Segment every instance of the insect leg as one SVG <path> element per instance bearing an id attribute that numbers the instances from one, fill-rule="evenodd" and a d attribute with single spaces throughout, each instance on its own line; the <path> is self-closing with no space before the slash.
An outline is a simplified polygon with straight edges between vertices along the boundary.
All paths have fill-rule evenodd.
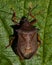
<path id="1" fill-rule="evenodd" d="M 5 47 L 7 48 L 12 45 L 12 43 L 15 37 L 13 37 L 9 39 L 9 44 Z"/>
<path id="2" fill-rule="evenodd" d="M 17 24 L 16 12 L 11 8 L 13 12 L 12 18 L 11 18 L 14 23 L 18 25 L 20 24 L 18 22 Z"/>
<path id="3" fill-rule="evenodd" d="M 36 16 L 34 16 L 30 13 L 29 15 L 33 18 L 35 18 L 29 23 L 32 25 L 36 23 L 37 21 L 38 20 L 34 17 Z"/>
<path id="4" fill-rule="evenodd" d="M 40 46 L 41 42 L 39 34 L 37 34 L 37 40 L 39 43 L 38 44 L 38 48 Z"/>
<path id="5" fill-rule="evenodd" d="M 28 14 L 33 18 L 35 18 L 34 14 L 33 16 L 31 12 L 36 8 L 37 8 L 38 5 L 37 5 L 33 7 L 31 6 L 29 6 L 29 13 Z"/>
<path id="6" fill-rule="evenodd" d="M 31 24 L 32 25 L 37 22 L 37 20 L 33 14 L 32 16 L 31 10 L 33 9 L 29 8 L 29 14 L 28 12 L 29 16 L 30 16 L 34 19 L 30 22 Z"/>
<path id="7" fill-rule="evenodd" d="M 29 14 L 28 12 L 29 16 L 31 16 L 32 18 L 36 18 L 34 17 L 36 16 L 32 15 L 31 10 L 31 8 L 29 8 Z"/>
<path id="8" fill-rule="evenodd" d="M 29 23 L 32 25 L 37 22 L 36 18 L 30 13 L 29 15 L 33 18 L 35 18 Z"/>
<path id="9" fill-rule="evenodd" d="M 29 23 L 32 25 L 36 23 L 37 21 L 38 20 L 34 19 Z"/>

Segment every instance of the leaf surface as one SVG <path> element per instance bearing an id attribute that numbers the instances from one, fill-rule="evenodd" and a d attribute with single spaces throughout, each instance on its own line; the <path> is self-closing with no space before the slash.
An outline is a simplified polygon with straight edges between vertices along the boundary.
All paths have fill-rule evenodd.
<path id="1" fill-rule="evenodd" d="M 0 0 L 0 61 L 1 59 L 0 63 L 1 61 L 0 65 L 10 65 L 8 64 L 12 65 L 10 64 L 17 65 L 52 65 L 52 0 Z M 5 46 L 9 44 L 9 35 L 13 34 L 13 31 L 11 27 L 10 26 L 10 25 L 14 25 L 15 24 L 11 21 L 12 13 L 11 8 L 13 8 L 15 10 L 18 21 L 16 22 L 19 22 L 21 17 L 24 16 L 22 15 L 28 16 L 30 22 L 32 19 L 28 14 L 27 14 L 29 10 L 29 7 L 32 7 L 30 8 L 36 7 L 32 10 L 32 14 L 34 15 L 38 22 L 35 24 L 34 25 L 38 27 L 39 29 L 40 27 L 39 35 L 40 33 L 40 37 L 42 41 L 42 43 L 38 49 L 37 54 L 38 55 L 34 55 L 31 59 L 22 61 L 20 61 L 18 56 L 15 55 L 11 48 L 12 47 L 10 47 L 6 49 Z M 38 14 L 36 13 L 41 12 Z"/>

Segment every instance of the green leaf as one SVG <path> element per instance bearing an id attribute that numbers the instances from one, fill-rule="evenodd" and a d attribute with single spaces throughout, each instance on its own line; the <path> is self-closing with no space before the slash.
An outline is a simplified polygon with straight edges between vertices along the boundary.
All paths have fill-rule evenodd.
<path id="1" fill-rule="evenodd" d="M 51 27 L 52 21 L 52 8 L 51 10 L 52 6 L 52 1 L 50 0 L 49 3 L 47 11 L 46 20 L 45 18 L 46 23 L 45 21 L 44 31 L 43 44 L 43 64 L 47 65 L 51 65 L 52 63 L 52 51 L 51 53 L 52 49 L 52 41 L 51 43 L 52 37 L 52 30 L 51 32 L 52 28 L 52 25 Z"/>
<path id="2" fill-rule="evenodd" d="M 4 55 L 2 55 L 4 54 L 0 55 L 0 65 L 4 65 L 2 64 L 7 65 L 12 65 L 11 61 Z"/>
<path id="3" fill-rule="evenodd" d="M 13 65 L 11 64 L 16 65 L 52 65 L 52 0 L 0 0 L 0 65 L 10 65 L 8 64 Z M 28 15 L 29 21 L 31 21 L 33 19 L 27 14 L 29 10 L 29 7 L 33 8 L 32 14 L 33 14 L 38 21 L 36 24 L 33 25 L 38 26 L 36 27 L 40 28 L 39 35 L 40 33 L 40 37 L 42 41 L 42 42 L 41 46 L 38 48 L 37 55 L 34 55 L 31 59 L 27 60 L 20 61 L 18 55 L 17 57 L 13 51 L 12 51 L 11 47 L 7 48 L 8 49 L 5 48 L 7 44 L 8 46 L 9 42 L 9 34 L 10 36 L 13 32 L 12 28 L 9 26 L 15 24 L 11 21 L 12 13 L 11 8 L 13 8 L 15 10 L 17 18 L 18 19 L 22 17 L 24 14 L 27 18 Z M 36 14 L 40 11 L 40 12 L 37 16 Z M 16 21 L 18 22 L 21 20 Z"/>

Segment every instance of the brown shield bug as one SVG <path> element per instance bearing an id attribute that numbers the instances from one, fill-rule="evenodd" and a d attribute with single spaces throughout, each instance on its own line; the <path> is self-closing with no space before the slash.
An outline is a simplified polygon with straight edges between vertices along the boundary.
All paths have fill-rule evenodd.
<path id="1" fill-rule="evenodd" d="M 36 20 L 33 15 L 30 13 L 28 14 L 33 18 L 34 18 L 31 22 L 29 22 L 27 17 L 23 16 L 18 24 L 17 22 L 16 24 L 16 16 L 14 11 L 13 13 L 12 20 L 15 24 L 16 25 L 11 25 L 12 29 L 13 27 L 13 32 L 14 32 L 12 36 L 11 34 L 12 38 L 10 40 L 9 45 L 5 47 L 11 46 L 16 55 L 17 55 L 22 59 L 28 59 L 32 57 L 36 52 L 40 43 L 41 43 L 40 38 L 38 34 L 38 29 L 32 25 L 36 22 Z M 39 43 L 38 44 L 38 42 L 39 42 Z"/>

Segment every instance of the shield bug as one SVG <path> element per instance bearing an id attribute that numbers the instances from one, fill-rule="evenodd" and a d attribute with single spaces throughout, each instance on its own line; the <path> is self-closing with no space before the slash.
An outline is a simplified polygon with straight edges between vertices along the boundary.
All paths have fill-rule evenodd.
<path id="1" fill-rule="evenodd" d="M 30 23 L 28 19 L 28 18 L 24 16 L 23 16 L 18 24 L 16 21 L 16 15 L 14 11 L 13 13 L 12 20 L 15 24 L 16 25 L 11 25 L 12 29 L 13 27 L 13 32 L 14 32 L 12 36 L 11 34 L 12 38 L 10 40 L 9 45 L 6 47 L 11 46 L 16 55 L 17 55 L 22 59 L 28 59 L 32 57 L 36 52 L 40 43 L 41 43 L 40 38 L 38 34 L 38 29 L 32 25 L 37 21 L 31 13 L 28 14 L 33 18 L 34 18 Z M 39 42 L 39 43 L 38 44 L 38 42 Z"/>

